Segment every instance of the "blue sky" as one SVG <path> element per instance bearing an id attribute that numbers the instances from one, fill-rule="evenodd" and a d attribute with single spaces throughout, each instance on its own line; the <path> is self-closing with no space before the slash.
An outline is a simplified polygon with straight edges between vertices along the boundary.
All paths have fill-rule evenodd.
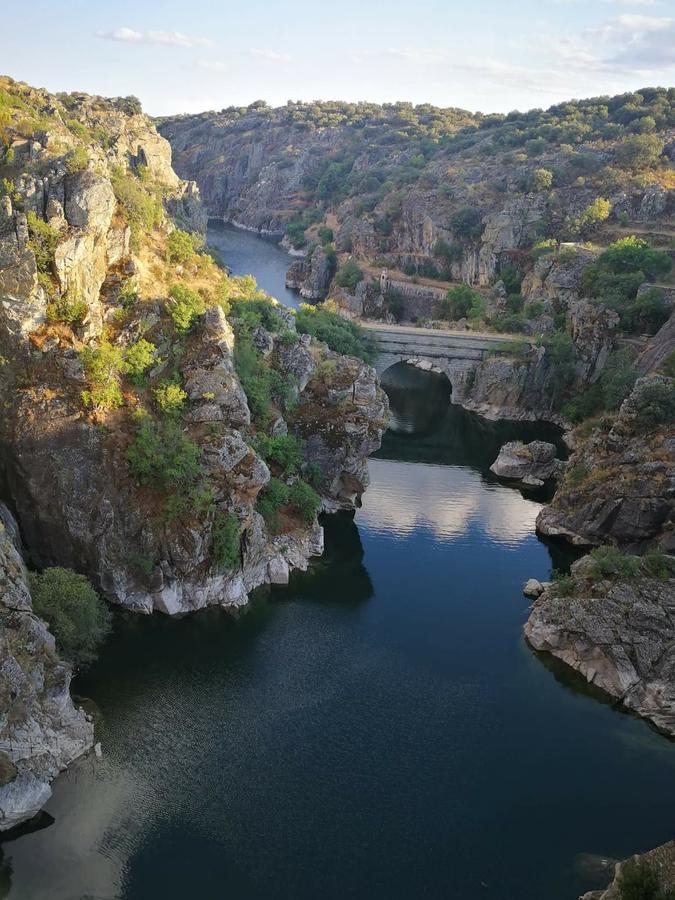
<path id="1" fill-rule="evenodd" d="M 675 0 L 407 0 L 310 0 L 180 0 L 132 0 L 59 0 L 26 0 L 6 5 L 0 42 L 0 70 L 11 77 L 54 90 L 79 90 L 111 96 L 137 94 L 150 114 L 200 111 L 264 99 L 277 106 L 288 99 L 405 100 L 491 112 L 546 106 L 564 99 L 631 90 L 644 85 L 675 85 Z"/>

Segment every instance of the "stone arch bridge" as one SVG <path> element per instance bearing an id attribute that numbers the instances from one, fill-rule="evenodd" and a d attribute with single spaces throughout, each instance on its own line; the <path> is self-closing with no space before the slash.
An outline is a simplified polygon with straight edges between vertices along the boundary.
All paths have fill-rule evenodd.
<path id="1" fill-rule="evenodd" d="M 362 323 L 367 330 L 376 340 L 378 352 L 374 365 L 379 376 L 396 363 L 405 362 L 425 370 L 445 374 L 448 378 L 454 391 L 467 377 L 468 372 L 472 370 L 490 354 L 508 354 L 508 344 L 522 340 L 513 336 L 431 329 L 408 326 Z"/>

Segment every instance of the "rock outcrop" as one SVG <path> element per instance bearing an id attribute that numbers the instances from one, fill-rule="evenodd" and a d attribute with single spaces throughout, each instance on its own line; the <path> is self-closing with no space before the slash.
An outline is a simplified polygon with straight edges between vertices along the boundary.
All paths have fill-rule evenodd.
<path id="1" fill-rule="evenodd" d="M 506 444 L 501 447 L 498 457 L 489 469 L 500 478 L 521 482 L 526 486 L 540 487 L 550 479 L 559 477 L 564 469 L 564 463 L 556 458 L 556 446 L 550 443 L 541 441 L 533 441 L 528 444 L 518 441 L 514 441 Z"/>
<path id="2" fill-rule="evenodd" d="M 324 300 L 327 296 L 335 270 L 335 257 L 330 255 L 321 247 L 317 246 L 308 258 L 294 262 L 289 269 L 286 278 L 286 285 L 289 289 L 297 290 L 304 299 L 313 301 Z"/>
<path id="3" fill-rule="evenodd" d="M 671 553 L 675 548 L 673 525 L 675 514 L 675 437 L 671 420 L 659 425 L 644 417 L 654 383 L 663 386 L 669 396 L 675 389 L 675 380 L 661 377 L 638 379 L 608 432 L 599 427 L 581 442 L 570 458 L 565 478 L 558 489 L 551 505 L 543 509 L 537 518 L 537 531 L 546 536 L 560 536 L 580 546 L 611 542 L 627 549 L 639 549 L 658 544 Z"/>
<path id="4" fill-rule="evenodd" d="M 11 191 L 3 198 L 0 243 L 0 387 L 7 400 L 0 423 L 0 474 L 19 518 L 30 561 L 39 566 L 59 564 L 86 573 L 108 598 L 138 612 L 182 613 L 212 604 L 235 607 L 247 602 L 249 591 L 266 582 L 277 583 L 322 550 L 322 531 L 312 514 L 309 521 L 287 506 L 279 528 L 272 528 L 257 511 L 257 501 L 272 477 L 313 479 L 321 489 L 324 508 L 354 507 L 367 483 L 365 457 L 379 445 L 388 407 L 373 370 L 359 360 L 342 357 L 307 335 L 297 335 L 294 315 L 217 268 L 209 257 L 189 253 L 179 264 L 167 261 L 172 212 L 185 224 L 205 221 L 195 186 L 181 182 L 171 168 L 170 147 L 132 102 L 73 95 L 62 98 L 7 82 L 22 111 L 29 104 L 49 120 L 49 130 L 10 157 Z M 255 449 L 269 422 L 273 436 L 289 432 L 304 439 L 303 470 L 288 477 Z M 247 395 L 236 369 L 237 338 L 224 310 L 247 289 L 260 325 L 248 329 L 243 319 L 237 327 L 251 361 Z M 320 248 L 312 255 L 310 280 L 319 294 L 327 284 L 330 257 Z M 146 361 L 133 375 L 127 364 L 127 354 L 140 351 Z M 215 551 L 224 534 L 230 534 L 224 563 Z M 129 454 L 141 453 L 141 463 L 132 471 Z M 174 406 L 162 404 L 163 391 L 172 391 Z"/>
<path id="5" fill-rule="evenodd" d="M 616 864 L 613 880 L 607 889 L 589 892 L 583 895 L 579 900 L 622 900 L 621 879 L 628 867 L 636 865 L 655 874 L 660 894 L 651 896 L 668 896 L 675 888 L 675 840 L 669 842 L 645 853 L 635 855 L 628 859 Z"/>
<path id="6" fill-rule="evenodd" d="M 50 783 L 56 775 L 93 746 L 93 723 L 85 713 L 73 705 L 69 692 L 71 670 L 57 656 L 53 639 L 46 624 L 33 613 L 25 566 L 4 525 L 0 521 L 0 831 L 10 829 L 33 817 L 51 796 Z"/>
<path id="7" fill-rule="evenodd" d="M 622 703 L 626 708 L 649 720 L 664 733 L 675 735 L 675 576 L 654 577 L 646 567 L 634 578 L 602 578 L 589 556 L 572 565 L 571 585 L 564 591 L 554 581 L 535 601 L 525 626 L 525 637 L 536 650 L 548 652 L 582 674 L 591 683 Z"/>

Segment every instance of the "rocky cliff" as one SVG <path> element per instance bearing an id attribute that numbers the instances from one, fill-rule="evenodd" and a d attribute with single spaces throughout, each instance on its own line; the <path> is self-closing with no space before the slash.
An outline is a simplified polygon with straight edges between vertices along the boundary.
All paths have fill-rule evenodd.
<path id="1" fill-rule="evenodd" d="M 271 417 L 303 437 L 304 466 L 323 491 L 326 508 L 354 505 L 365 486 L 364 459 L 378 445 L 388 410 L 373 369 L 356 359 L 344 360 L 318 341 L 297 334 L 293 315 L 275 311 L 249 279 L 227 279 L 186 231 L 176 235 L 167 211 L 181 215 L 182 224 L 203 224 L 194 187 L 181 182 L 170 167 L 170 147 L 129 100 L 112 101 L 78 95 L 57 98 L 21 85 L 7 84 L 17 115 L 9 122 L 2 171 L 5 181 L 0 230 L 0 336 L 2 393 L 9 398 L 0 433 L 3 474 L 32 560 L 39 565 L 61 564 L 86 572 L 108 597 L 136 610 L 182 612 L 210 604 L 241 605 L 257 584 L 276 579 L 321 550 L 321 531 L 312 513 L 306 520 L 289 506 L 279 534 L 259 514 L 255 503 L 273 475 L 282 474 L 290 491 L 302 471 L 276 473 L 255 448 Z M 250 362 L 248 398 L 237 373 L 237 339 L 225 312 L 250 295 L 269 327 L 239 330 Z M 216 551 L 225 532 L 231 546 L 224 563 Z M 321 369 L 321 388 L 309 378 L 315 367 Z M 250 414 L 251 391 L 255 394 L 256 414 Z"/>
<path id="2" fill-rule="evenodd" d="M 71 671 L 58 657 L 53 639 L 46 624 L 33 614 L 27 574 L 23 561 L 4 522 L 0 520 L 0 831 L 9 829 L 34 816 L 51 796 L 50 782 L 64 768 L 93 745 L 93 723 L 82 710 L 74 707 L 69 692 Z M 5 509 L 5 521 L 10 522 Z"/>
<path id="3" fill-rule="evenodd" d="M 653 556 L 640 561 L 636 557 L 617 560 L 600 556 L 598 561 L 586 556 L 573 565 L 571 577 L 548 585 L 535 601 L 525 627 L 525 637 L 534 648 L 551 654 L 582 674 L 589 682 L 617 700 L 628 709 L 649 720 L 662 731 L 671 735 L 675 734 L 675 658 L 672 653 L 675 622 L 675 562 L 667 557 Z"/>
<path id="4" fill-rule="evenodd" d="M 671 553 L 675 550 L 675 380 L 660 375 L 638 380 L 614 419 L 601 423 L 588 434 L 577 437 L 578 445 L 569 460 L 566 475 L 550 506 L 543 509 L 537 518 L 537 530 L 545 536 L 560 536 L 580 546 L 611 542 L 625 549 L 643 552 L 646 548 L 657 545 Z"/>
<path id="5" fill-rule="evenodd" d="M 541 238 L 573 239 L 590 236 L 603 227 L 618 235 L 628 223 L 647 225 L 659 242 L 668 245 L 674 200 L 669 171 L 675 122 L 673 91 L 647 89 L 633 94 L 561 104 L 548 110 L 497 116 L 406 104 L 290 104 L 275 110 L 262 104 L 161 120 L 158 127 L 173 146 L 178 174 L 198 181 L 210 213 L 254 230 L 286 235 L 297 248 L 333 239 L 339 252 L 410 274 L 486 286 L 503 272 L 521 268 L 530 246 Z"/>

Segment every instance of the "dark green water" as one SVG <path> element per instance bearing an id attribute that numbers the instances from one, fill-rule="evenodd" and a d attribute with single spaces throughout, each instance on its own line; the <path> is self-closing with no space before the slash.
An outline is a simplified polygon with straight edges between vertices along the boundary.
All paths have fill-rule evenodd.
<path id="1" fill-rule="evenodd" d="M 122 617 L 98 664 L 74 687 L 99 705 L 104 757 L 84 759 L 56 781 L 42 829 L 4 844 L 4 884 L 11 900 L 109 900 L 221 900 L 411 900 L 571 900 L 594 885 L 592 855 L 624 856 L 670 839 L 674 831 L 675 747 L 639 721 L 592 697 L 580 682 L 533 655 L 521 638 L 528 607 L 520 589 L 528 576 L 544 578 L 568 560 L 563 550 L 546 546 L 533 534 L 538 503 L 495 481 L 487 471 L 503 440 L 552 436 L 543 429 L 505 423 L 491 424 L 449 406 L 444 380 L 403 366 L 387 373 L 395 424 L 370 467 L 372 483 L 355 518 L 345 515 L 326 519 L 326 555 L 306 574 L 295 574 L 289 587 L 261 593 L 239 620 L 214 609 L 180 619 Z"/>
<path id="2" fill-rule="evenodd" d="M 606 706 L 533 656 L 520 637 L 527 606 L 519 591 L 525 577 L 549 575 L 552 553 L 532 532 L 538 504 L 489 479 L 485 469 L 515 425 L 491 425 L 447 406 L 436 377 L 410 369 L 393 374 L 418 396 L 420 434 L 415 434 L 414 410 L 397 409 L 407 433 L 389 434 L 371 468 L 372 484 L 355 519 L 345 515 L 326 519 L 326 554 L 307 575 L 295 575 L 289 587 L 261 595 L 238 621 L 215 609 L 184 618 L 122 618 L 100 661 L 76 687 L 101 708 L 104 757 L 84 759 L 55 783 L 50 826 L 4 846 L 12 869 L 10 898 L 125 898 L 129 900 L 183 900 L 187 897 L 274 900 L 429 898 L 523 900 L 570 900 L 594 882 L 581 862 L 584 854 L 626 855 L 672 837 L 675 790 L 675 747 L 639 721 Z"/>

